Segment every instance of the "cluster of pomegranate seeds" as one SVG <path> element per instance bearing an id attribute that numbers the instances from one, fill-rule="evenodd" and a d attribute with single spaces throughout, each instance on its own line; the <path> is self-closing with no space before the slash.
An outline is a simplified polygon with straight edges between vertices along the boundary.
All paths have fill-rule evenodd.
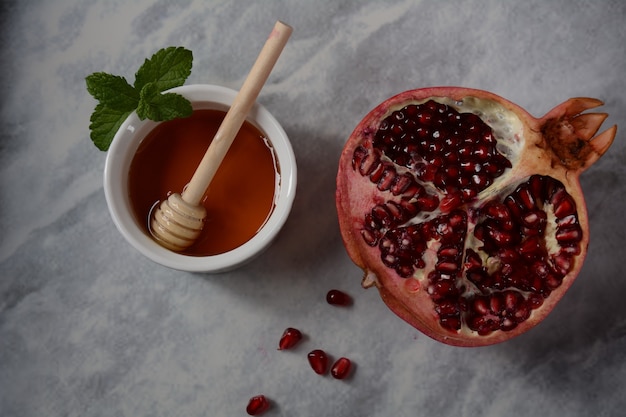
<path id="1" fill-rule="evenodd" d="M 496 149 L 497 141 L 493 134 L 492 129 L 473 113 L 460 113 L 445 104 L 430 100 L 422 104 L 409 105 L 393 113 L 382 121 L 374 139 L 373 147 L 388 158 L 396 165 L 409 168 L 419 180 L 432 184 L 438 189 L 447 193 L 450 199 L 458 199 L 457 203 L 471 199 L 487 187 L 508 168 L 512 166 L 509 160 Z M 378 173 L 391 170 L 388 165 L 372 163 L 369 174 L 381 189 L 391 188 L 395 177 L 388 172 L 382 176 Z"/>
<path id="2" fill-rule="evenodd" d="M 327 292 L 326 299 L 327 303 L 331 305 L 340 306 L 344 307 L 352 305 L 352 300 L 350 296 L 344 292 L 336 289 L 333 289 Z"/>
<path id="3" fill-rule="evenodd" d="M 331 370 L 331 374 L 334 378 L 339 379 L 345 379 L 349 375 L 351 368 L 351 361 L 347 358 L 341 357 L 332 365 Z"/>
<path id="4" fill-rule="evenodd" d="M 521 184 L 501 201 L 493 200 L 478 210 L 478 220 L 473 235 L 483 244 L 478 248 L 468 248 L 466 252 L 466 277 L 484 296 L 476 296 L 467 307 L 467 323 L 470 328 L 484 334 L 497 330 L 511 330 L 530 316 L 532 309 L 539 307 L 552 291 L 560 286 L 565 275 L 570 271 L 574 257 L 580 253 L 582 234 L 574 202 L 560 182 L 550 177 L 535 175 Z M 482 258 L 477 251 L 482 252 Z"/>
<path id="5" fill-rule="evenodd" d="M 251 398 L 250 399 L 248 404 L 246 410 L 249 415 L 255 416 L 260 415 L 265 412 L 270 408 L 270 403 L 268 399 L 263 395 L 258 395 Z"/>
<path id="6" fill-rule="evenodd" d="M 534 175 L 518 184 L 516 189 L 491 196 L 488 200 L 476 198 L 513 165 L 497 148 L 498 141 L 491 127 L 474 113 L 462 113 L 445 104 L 430 100 L 420 104 L 411 104 L 393 112 L 383 120 L 373 138 L 358 146 L 353 153 L 352 167 L 377 188 L 380 198 L 372 202 L 372 209 L 363 217 L 362 238 L 368 245 L 379 249 L 381 261 L 401 277 L 421 281 L 410 288 L 426 287 L 443 327 L 455 331 L 465 325 L 482 335 L 496 330 L 510 330 L 529 318 L 533 309 L 538 308 L 571 269 L 574 257 L 581 253 L 582 232 L 574 201 L 561 182 L 547 176 Z"/>
<path id="7" fill-rule="evenodd" d="M 376 185 L 379 191 L 388 191 L 395 197 L 375 205 L 365 217 L 362 233 L 364 239 L 371 246 L 376 246 L 382 236 L 381 229 L 393 229 L 418 215 L 435 211 L 449 212 L 458 206 L 473 199 L 507 169 L 511 167 L 510 161 L 496 149 L 497 141 L 490 127 L 477 116 L 471 113 L 460 113 L 446 105 L 431 100 L 426 103 L 411 105 L 394 112 L 382 121 L 369 150 L 363 145 L 358 146 L 353 155 L 352 166 Z"/>
<path id="8" fill-rule="evenodd" d="M 322 349 L 316 349 L 308 353 L 307 357 L 310 365 L 314 372 L 320 375 L 324 375 L 327 371 L 328 367 L 328 356 Z"/>
<path id="9" fill-rule="evenodd" d="M 283 333 L 280 339 L 279 344 L 278 350 L 285 350 L 293 348 L 296 344 L 302 340 L 303 336 L 299 330 L 295 328 L 289 327 Z"/>

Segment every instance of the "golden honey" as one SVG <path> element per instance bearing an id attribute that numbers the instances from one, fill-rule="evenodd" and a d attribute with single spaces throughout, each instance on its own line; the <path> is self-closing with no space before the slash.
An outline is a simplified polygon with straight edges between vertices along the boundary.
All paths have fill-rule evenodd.
<path id="1" fill-rule="evenodd" d="M 207 217 L 201 234 L 197 241 L 183 253 L 196 256 L 216 255 L 237 248 L 252 238 L 264 224 L 273 210 L 277 184 L 278 168 L 274 153 L 268 140 L 260 130 L 247 121 L 243 125 L 215 175 L 203 199 L 203 204 L 207 211 Z M 141 143 L 131 163 L 129 174 L 129 193 L 134 216 L 148 234 L 150 212 L 157 203 L 173 192 L 181 193 L 196 169 L 225 116 L 225 112 L 217 110 L 196 110 L 191 117 L 160 123 Z"/>

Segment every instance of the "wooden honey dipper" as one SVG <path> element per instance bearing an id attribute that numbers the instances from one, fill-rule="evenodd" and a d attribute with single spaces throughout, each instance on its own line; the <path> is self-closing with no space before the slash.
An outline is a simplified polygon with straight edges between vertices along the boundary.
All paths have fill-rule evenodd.
<path id="1" fill-rule="evenodd" d="M 257 98 L 270 73 L 292 32 L 292 28 L 282 22 L 277 21 L 274 27 L 236 97 L 233 102 L 201 161 L 190 181 L 184 189 L 181 194 L 173 193 L 154 210 L 150 219 L 150 232 L 155 240 L 162 246 L 176 252 L 182 251 L 192 245 L 198 237 L 203 227 L 206 211 L 201 201 L 221 163 Z"/>

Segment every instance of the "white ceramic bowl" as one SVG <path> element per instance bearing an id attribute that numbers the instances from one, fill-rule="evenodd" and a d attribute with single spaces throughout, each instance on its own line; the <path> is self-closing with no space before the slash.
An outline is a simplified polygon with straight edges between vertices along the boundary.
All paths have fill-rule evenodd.
<path id="1" fill-rule="evenodd" d="M 104 173 L 104 190 L 109 210 L 116 227 L 130 244 L 148 258 L 164 266 L 179 270 L 195 272 L 221 272 L 235 268 L 254 258 L 268 247 L 284 224 L 290 212 L 296 191 L 297 171 L 295 156 L 287 135 L 279 123 L 266 108 L 256 102 L 249 114 L 247 120 L 264 132 L 273 146 L 280 168 L 279 188 L 276 194 L 275 207 L 266 223 L 254 237 L 239 247 L 223 254 L 208 256 L 190 256 L 176 253 L 162 247 L 151 238 L 137 222 L 131 208 L 128 192 L 128 174 L 132 159 L 141 142 L 158 123 L 147 120 L 141 121 L 134 111 L 125 121 L 118 130 L 108 151 Z M 227 111 L 238 92 L 228 88 L 212 85 L 186 85 L 170 90 L 186 97 L 192 104 L 194 109 L 215 109 Z"/>

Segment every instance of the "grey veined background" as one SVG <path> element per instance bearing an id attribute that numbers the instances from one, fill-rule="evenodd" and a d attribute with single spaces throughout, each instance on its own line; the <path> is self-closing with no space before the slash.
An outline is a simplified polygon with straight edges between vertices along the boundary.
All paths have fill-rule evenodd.
<path id="1" fill-rule="evenodd" d="M 622 416 L 626 407 L 623 384 L 626 379 L 625 197 L 626 61 L 626 3 L 622 1 L 377 1 L 345 0 L 294 1 L 34 0 L 0 2 L 0 401 L 0 415 L 7 417 L 64 416 L 243 416 L 248 398 L 262 392 L 274 402 L 267 416 L 591 416 Z M 350 262 L 340 240 L 334 204 L 335 175 L 341 147 L 357 123 L 375 104 L 400 91 L 434 85 L 460 85 L 493 91 L 539 116 L 570 97 L 587 96 L 604 99 L 608 125 L 620 125 L 614 147 L 582 177 L 591 222 L 591 243 L 587 262 L 569 293 L 539 327 L 505 344 L 479 349 L 455 349 L 430 340 L 388 311 L 375 291 L 360 289 L 361 271 Z M 267 33 L 278 18 L 294 26 L 294 34 L 258 100 L 275 115 L 290 136 L 299 165 L 298 193 L 290 219 L 274 244 L 263 256 L 240 270 L 216 276 L 183 273 L 163 268 L 142 257 L 123 240 L 108 215 L 101 183 L 105 156 L 90 143 L 88 127 L 94 100 L 85 92 L 84 77 L 97 70 L 133 78 L 143 60 L 164 46 L 181 45 L 194 51 L 194 67 L 188 83 L 211 83 L 239 89 Z M 348 356 L 357 364 L 351 380 L 338 381 L 311 373 L 305 353 L 321 347 L 334 357 Z M 287 326 L 299 327 L 307 337 L 295 351 L 276 352 L 279 336 Z M 330 288 L 346 290 L 356 301 L 350 309 L 331 308 L 323 299 Z"/>

